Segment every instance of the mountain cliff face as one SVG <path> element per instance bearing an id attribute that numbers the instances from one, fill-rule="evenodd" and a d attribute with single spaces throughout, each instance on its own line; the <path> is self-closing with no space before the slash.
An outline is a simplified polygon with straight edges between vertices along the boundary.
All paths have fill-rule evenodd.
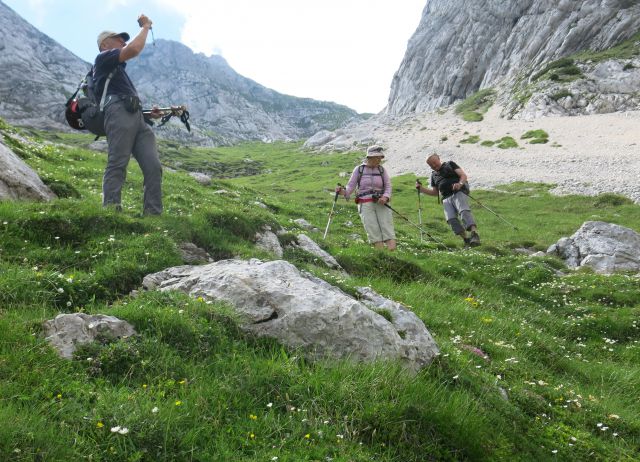
<path id="1" fill-rule="evenodd" d="M 527 68 L 531 73 L 549 63 L 582 50 L 606 50 L 640 31 L 640 2 L 636 0 L 516 0 L 512 1 L 490 0 L 475 2 L 460 0 L 428 0 L 419 26 L 409 43 L 405 56 L 393 80 L 387 108 L 388 113 L 395 115 L 426 111 L 463 99 L 481 89 L 514 79 Z M 521 75 L 520 79 L 529 78 L 529 74 Z"/>
<path id="2" fill-rule="evenodd" d="M 157 40 L 155 46 L 148 44 L 141 55 L 128 64 L 127 70 L 143 100 L 164 105 L 169 104 L 187 104 L 193 120 L 193 124 L 218 143 L 226 144 L 243 140 L 258 140 L 267 141 L 305 138 L 323 129 L 333 130 L 342 126 L 350 120 L 359 119 L 358 114 L 346 106 L 280 94 L 236 73 L 221 56 L 207 57 L 201 54 L 195 54 L 188 47 L 173 41 Z"/>
<path id="3" fill-rule="evenodd" d="M 352 120 L 360 120 L 357 113 L 346 106 L 280 94 L 238 74 L 219 56 L 205 57 L 176 42 L 157 40 L 155 47 L 149 42 L 141 55 L 128 63 L 127 69 L 146 106 L 157 105 L 186 104 L 191 115 L 192 134 L 187 133 L 179 124 L 168 124 L 156 131 L 162 137 L 211 145 L 229 144 L 244 140 L 288 140 L 305 138 L 323 129 L 333 130 Z M 62 129 L 68 128 L 64 119 L 64 104 L 92 64 L 87 63 L 35 28 L 0 1 L 0 116 L 17 125 Z"/>
<path id="4" fill-rule="evenodd" d="M 16 124 L 31 125 L 41 128 L 52 127 L 61 128 L 64 121 L 64 102 L 75 90 L 80 80 L 90 66 L 65 48 L 32 26 L 0 1 L 0 115 Z"/>

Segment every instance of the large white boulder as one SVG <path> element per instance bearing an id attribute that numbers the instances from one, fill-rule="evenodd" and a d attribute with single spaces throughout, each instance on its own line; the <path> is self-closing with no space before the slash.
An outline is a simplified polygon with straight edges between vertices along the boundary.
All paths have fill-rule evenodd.
<path id="1" fill-rule="evenodd" d="M 557 255 L 564 259 L 567 265 L 572 268 L 577 268 L 583 266 L 588 266 L 598 273 L 609 274 L 619 271 L 640 271 L 640 234 L 631 229 L 615 224 L 598 221 L 587 221 L 570 237 L 564 237 L 548 248 L 547 253 Z"/>
<path id="2" fill-rule="evenodd" d="M 48 201 L 56 198 L 56 195 L 45 185 L 37 174 L 20 158 L 11 150 L 2 143 L 0 138 L 0 200 L 17 200 Z"/>
<path id="3" fill-rule="evenodd" d="M 179 290 L 196 297 L 227 302 L 245 317 L 244 329 L 258 336 L 271 337 L 292 348 L 300 348 L 310 359 L 333 358 L 368 362 L 376 360 L 399 361 L 410 370 L 418 370 L 430 362 L 439 353 L 438 348 L 421 320 L 408 310 L 390 302 L 380 309 L 373 309 L 319 278 L 301 272 L 292 264 L 281 260 L 265 262 L 254 259 L 249 261 L 235 260 L 224 260 L 207 265 L 174 267 L 145 277 L 142 285 L 149 290 Z"/>

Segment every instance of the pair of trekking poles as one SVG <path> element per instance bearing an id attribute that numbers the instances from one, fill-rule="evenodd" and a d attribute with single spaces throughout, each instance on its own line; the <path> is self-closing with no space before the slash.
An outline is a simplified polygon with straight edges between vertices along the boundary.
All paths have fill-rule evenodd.
<path id="1" fill-rule="evenodd" d="M 474 197 L 466 190 L 461 189 L 460 192 L 462 192 L 477 203 L 486 210 L 491 213 L 504 222 L 510 226 L 515 230 L 518 231 L 518 228 L 510 222 L 505 219 L 501 216 Z M 421 226 L 422 224 L 421 194 L 420 188 L 422 184 L 418 179 L 416 182 L 417 185 L 416 188 L 418 196 L 418 208 L 419 222 Z"/>
<path id="2" fill-rule="evenodd" d="M 422 217 L 421 194 L 420 188 L 421 184 L 418 180 L 416 189 L 418 196 L 418 218 L 419 224 L 415 223 L 392 207 L 387 203 L 384 205 L 397 215 L 419 230 L 421 242 L 423 242 L 423 236 L 425 235 L 449 251 L 449 248 L 444 243 L 427 232 L 423 228 Z M 335 208 L 342 186 L 339 182 L 336 188 L 335 195 L 329 215 L 328 221 L 324 232 L 323 239 L 326 239 L 330 225 L 334 215 Z M 472 199 L 482 207 L 510 226 L 515 230 L 518 231 L 517 227 L 505 219 L 467 192 L 464 192 L 468 197 Z"/>
<path id="3" fill-rule="evenodd" d="M 427 232 L 422 229 L 421 224 L 422 226 L 421 217 L 420 220 L 420 226 L 414 223 L 406 217 L 392 207 L 386 202 L 384 205 L 399 216 L 412 225 L 416 227 L 421 231 L 421 237 L 423 233 L 433 240 L 435 242 L 441 245 L 448 250 L 450 249 L 441 241 L 431 235 Z M 329 215 L 328 221 L 324 232 L 323 239 L 326 239 L 330 225 L 334 215 L 335 208 L 342 186 L 340 183 L 338 183 L 336 189 L 335 195 Z"/>

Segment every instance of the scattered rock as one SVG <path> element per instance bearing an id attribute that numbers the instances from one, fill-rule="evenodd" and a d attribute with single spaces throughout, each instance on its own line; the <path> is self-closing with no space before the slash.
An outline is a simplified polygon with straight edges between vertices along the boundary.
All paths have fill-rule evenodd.
<path id="1" fill-rule="evenodd" d="M 293 220 L 294 223 L 301 228 L 305 230 L 312 231 L 318 231 L 318 229 L 304 219 L 300 218 L 301 219 L 297 219 Z"/>
<path id="2" fill-rule="evenodd" d="M 136 334 L 135 330 L 132 325 L 115 317 L 101 314 L 95 315 L 90 315 L 83 313 L 74 313 L 70 314 L 60 314 L 53 319 L 44 322 L 43 326 L 46 340 L 57 350 L 61 357 L 71 359 L 77 346 L 96 341 L 99 337 L 116 338 L 127 338 Z"/>
<path id="3" fill-rule="evenodd" d="M 328 267 L 336 269 L 343 270 L 343 269 L 335 259 L 335 258 L 325 251 L 314 241 L 305 234 L 299 234 L 296 239 L 297 241 L 297 247 L 321 259 Z"/>
<path id="4" fill-rule="evenodd" d="M 256 234 L 256 246 L 261 249 L 273 253 L 278 258 L 282 258 L 283 254 L 283 249 L 276 234 L 272 232 L 270 228 L 266 227 L 262 232 Z"/>
<path id="5" fill-rule="evenodd" d="M 179 249 L 181 256 L 183 260 L 186 264 L 198 264 L 210 262 L 214 260 L 207 251 L 203 249 L 196 246 L 194 243 L 184 242 L 179 245 Z"/>
<path id="6" fill-rule="evenodd" d="M 104 152 L 108 152 L 108 145 L 106 139 L 98 139 L 100 140 L 96 140 L 89 145 L 89 148 L 92 150 Z"/>
<path id="7" fill-rule="evenodd" d="M 203 173 L 197 172 L 190 172 L 189 175 L 190 176 L 195 179 L 198 183 L 204 186 L 210 186 L 212 182 L 212 180 L 210 176 Z"/>
<path id="8" fill-rule="evenodd" d="M 11 150 L 2 143 L 0 138 L 0 200 L 16 200 L 49 201 L 57 197 L 42 181 L 38 175 L 20 158 Z"/>
<path id="9" fill-rule="evenodd" d="M 619 271 L 640 271 L 640 235 L 631 229 L 615 224 L 598 221 L 587 221 L 570 237 L 564 237 L 548 248 L 547 253 L 560 256 L 570 268 L 577 268 L 583 266 L 589 266 L 596 272 L 602 274 L 609 274 Z"/>

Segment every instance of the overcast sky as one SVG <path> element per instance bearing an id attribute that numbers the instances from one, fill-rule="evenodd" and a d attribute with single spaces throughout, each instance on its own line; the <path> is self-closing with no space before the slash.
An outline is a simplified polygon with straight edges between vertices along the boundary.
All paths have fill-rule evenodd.
<path id="1" fill-rule="evenodd" d="M 380 112 L 386 105 L 392 79 L 402 60 L 408 41 L 417 27 L 427 0 L 109 0 L 92 2 L 76 0 L 1 0 L 29 22 L 83 59 L 92 62 L 97 53 L 96 36 L 102 30 L 128 31 L 133 36 L 138 30 L 136 20 L 139 13 L 146 13 L 153 21 L 154 37 L 180 41 L 198 53 L 222 55 L 235 71 L 281 93 L 335 102 L 346 105 L 360 112 Z"/>

